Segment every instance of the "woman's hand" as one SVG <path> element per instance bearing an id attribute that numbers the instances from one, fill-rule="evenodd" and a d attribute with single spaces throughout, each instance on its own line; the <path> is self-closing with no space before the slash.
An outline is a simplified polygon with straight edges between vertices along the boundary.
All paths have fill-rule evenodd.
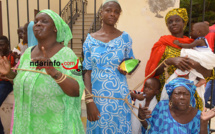
<path id="1" fill-rule="evenodd" d="M 205 108 L 204 108 L 202 112 L 201 111 L 200 124 L 200 134 L 204 134 L 208 133 L 208 128 L 207 130 L 208 124 L 208 120 L 212 119 L 211 118 L 215 117 L 215 108 L 214 108 L 210 110 L 209 110 Z"/>
<path id="2" fill-rule="evenodd" d="M 48 66 L 48 63 L 51 62 L 50 58 L 48 58 L 47 54 L 44 48 L 45 47 L 40 48 L 42 49 L 43 55 L 42 57 L 38 57 L 31 60 L 34 62 L 38 62 L 37 61 L 40 63 L 41 61 L 43 64 L 43 66 L 39 66 L 39 63 L 36 69 L 38 70 L 39 68 L 39 70 L 43 68 L 45 68 L 46 71 L 48 75 L 52 76 L 53 77 L 57 72 L 57 70 L 52 66 Z"/>
<path id="3" fill-rule="evenodd" d="M 99 120 L 100 116 L 101 116 L 99 111 L 98 108 L 97 108 L 95 103 L 93 102 L 89 102 L 91 103 L 86 104 L 87 110 L 87 117 L 89 121 L 94 121 Z"/>
<path id="4" fill-rule="evenodd" d="M 214 108 L 210 110 L 206 108 L 205 107 L 201 114 L 201 121 L 206 122 L 210 120 L 211 118 L 215 117 L 215 108 Z"/>
<path id="5" fill-rule="evenodd" d="M 173 58 L 169 58 L 166 62 L 166 64 L 171 65 L 173 65 L 177 68 L 183 71 L 188 70 L 189 72 L 190 68 L 191 70 L 194 64 L 195 64 L 194 61 L 187 57 L 177 57 Z"/>
<path id="6" fill-rule="evenodd" d="M 2 57 L 0 55 L 0 71 L 1 75 L 5 75 L 9 74 L 11 67 L 10 63 L 6 56 Z"/>

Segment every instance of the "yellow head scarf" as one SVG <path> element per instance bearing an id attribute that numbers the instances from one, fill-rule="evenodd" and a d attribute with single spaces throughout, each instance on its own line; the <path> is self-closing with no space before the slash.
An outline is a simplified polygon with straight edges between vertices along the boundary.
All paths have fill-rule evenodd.
<path id="1" fill-rule="evenodd" d="M 181 17 L 184 21 L 185 24 L 183 29 L 185 29 L 188 22 L 188 17 L 187 10 L 184 8 L 177 8 L 170 10 L 167 14 L 165 18 L 166 25 L 167 23 L 167 19 L 172 16 L 177 15 Z"/>

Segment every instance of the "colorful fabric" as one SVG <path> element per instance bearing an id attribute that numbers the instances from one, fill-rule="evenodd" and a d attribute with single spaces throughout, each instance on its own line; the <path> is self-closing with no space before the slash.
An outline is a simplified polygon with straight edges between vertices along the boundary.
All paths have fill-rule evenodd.
<path id="1" fill-rule="evenodd" d="M 81 72 L 78 73 L 76 70 L 65 70 L 61 65 L 58 67 L 56 67 L 57 70 L 76 79 L 79 85 L 79 97 L 71 97 L 65 94 L 59 85 L 55 81 L 51 76 L 33 72 L 20 70 L 14 80 L 14 92 L 15 100 L 14 119 L 13 134 L 48 134 L 55 134 L 53 133 L 62 134 L 85 134 L 83 127 L 80 116 L 81 116 L 81 99 L 84 88 L 84 84 L 82 78 Z M 52 62 L 57 61 L 61 63 L 68 62 L 76 62 L 78 58 L 71 49 L 67 47 L 63 47 L 52 57 L 50 59 Z M 21 56 L 19 68 L 24 69 L 36 70 L 35 67 L 30 66 L 31 58 L 31 52 L 32 46 L 26 50 L 26 52 Z M 46 72 L 44 68 L 39 71 Z"/>
<path id="2" fill-rule="evenodd" d="M 119 66 L 122 70 L 128 73 L 131 73 L 135 71 L 138 66 L 140 62 L 140 60 L 131 58 L 132 59 L 126 59 L 121 62 Z"/>
<path id="3" fill-rule="evenodd" d="M 94 38 L 89 34 L 88 35 L 85 42 L 83 46 L 84 57 L 83 66 L 85 70 L 92 70 L 91 77 L 92 90 L 92 94 L 96 96 L 100 96 L 120 98 L 125 98 L 129 91 L 126 76 L 120 73 L 117 68 L 121 61 L 126 58 L 131 58 L 131 57 L 135 58 L 133 54 L 132 47 L 132 40 L 129 35 L 125 31 L 120 36 L 114 39 L 107 43 L 101 41 Z M 101 134 L 110 133 L 125 134 L 123 133 L 130 134 L 131 132 L 131 111 L 127 105 L 123 100 L 118 100 L 98 98 L 94 98 L 94 101 L 101 115 L 100 120 L 93 122 L 87 121 L 87 134 Z M 131 98 L 129 94 L 128 98 L 131 103 Z"/>
<path id="4" fill-rule="evenodd" d="M 209 27 L 209 32 L 205 37 L 207 40 L 209 44 L 209 45 L 213 52 L 214 52 L 215 38 L 215 24 Z"/>
<path id="5" fill-rule="evenodd" d="M 184 78 L 180 77 L 176 78 L 171 81 L 167 84 L 166 84 L 165 88 L 166 87 L 167 94 L 169 95 L 169 99 L 170 98 L 175 88 L 183 86 L 184 87 L 190 92 L 190 102 L 191 106 L 195 107 L 196 106 L 195 104 L 195 100 L 194 96 L 196 89 L 196 85 L 195 87 L 194 82 Z"/>
<path id="6" fill-rule="evenodd" d="M 185 29 L 187 25 L 188 21 L 188 16 L 186 8 L 176 8 L 171 10 L 166 14 L 165 21 L 167 25 L 167 21 L 169 17 L 176 15 L 180 16 L 184 21 L 184 25 L 185 24 L 183 29 Z"/>
<path id="7" fill-rule="evenodd" d="M 104 1 L 103 6 L 108 2 L 115 2 L 119 4 L 120 5 L 118 1 L 119 0 L 105 0 L 105 3 Z"/>
<path id="8" fill-rule="evenodd" d="M 27 30 L 28 36 L 28 47 L 30 47 L 34 46 L 38 44 L 38 42 L 34 34 L 33 29 L 34 21 L 31 21 L 28 26 Z"/>
<path id="9" fill-rule="evenodd" d="M 181 49 L 179 49 L 169 46 L 167 46 L 165 51 L 160 61 L 160 63 L 164 60 L 170 58 L 179 57 L 180 55 L 180 53 Z M 202 110 L 203 110 L 203 101 L 197 92 L 197 90 L 195 94 L 194 94 L 196 101 L 196 108 Z M 161 84 L 161 88 L 160 91 L 162 94 L 162 90 L 166 80 L 165 76 L 165 72 L 164 72 L 160 75 L 159 76 L 159 80 Z M 172 65 L 168 67 L 168 73 L 170 77 L 173 73 L 174 73 L 177 68 L 173 65 Z M 160 100 L 160 93 L 157 97 L 158 100 Z M 210 78 L 205 78 L 207 79 L 211 78 L 209 77 Z"/>
<path id="10" fill-rule="evenodd" d="M 199 109 L 196 115 L 190 122 L 186 124 L 182 124 L 176 121 L 172 116 L 169 109 L 169 102 L 168 100 L 164 100 L 162 101 L 161 101 L 157 104 L 152 113 L 152 117 L 148 119 L 147 120 L 148 123 L 147 134 L 186 134 L 199 134 L 200 132 L 200 120 L 201 112 Z"/>
<path id="11" fill-rule="evenodd" d="M 189 37 L 184 36 L 184 38 L 178 38 L 171 35 L 167 35 L 161 37 L 158 42 L 155 43 L 152 49 L 151 53 L 150 58 L 147 63 L 145 71 L 145 76 L 147 76 L 155 69 L 156 69 L 159 64 L 164 60 L 169 58 L 180 57 L 180 54 L 181 48 L 177 46 L 174 44 L 173 43 L 174 40 L 179 40 L 179 42 L 189 44 L 193 42 L 193 39 L 187 38 Z M 203 110 L 203 101 L 200 97 L 197 92 L 194 94 L 196 101 L 196 108 Z M 166 80 L 165 75 L 165 73 L 160 74 L 158 77 L 161 84 L 160 92 L 161 93 Z M 173 65 L 172 65 L 168 67 L 168 72 L 169 76 L 173 74 L 176 69 L 177 68 Z M 160 94 L 157 96 L 157 100 L 160 100 L 160 95 L 162 94 Z M 154 77 L 155 73 L 154 73 L 149 77 Z M 210 78 L 209 76 L 208 78 L 204 78 L 207 80 L 211 79 Z"/>
<path id="12" fill-rule="evenodd" d="M 59 42 L 63 42 L 64 40 L 64 46 L 68 46 L 68 42 L 72 39 L 73 36 L 72 35 L 71 29 L 70 28 L 65 22 L 58 14 L 51 10 L 47 9 L 43 10 L 42 10 L 38 13 L 45 13 L 49 15 L 52 19 L 54 22 L 55 26 L 57 30 L 57 37 L 56 41 Z"/>
<path id="13" fill-rule="evenodd" d="M 20 51 L 21 55 L 23 54 L 28 47 L 28 44 L 27 43 L 23 44 L 23 42 L 20 42 L 18 45 L 17 49 Z"/>
<path id="14" fill-rule="evenodd" d="M 161 37 L 158 42 L 155 43 L 151 51 L 150 59 L 148 60 L 145 71 L 145 77 L 149 75 L 150 73 L 156 69 L 158 65 L 161 60 L 166 49 L 166 46 L 170 46 L 176 48 L 177 48 L 178 51 L 179 49 L 179 55 L 177 57 L 181 56 L 180 55 L 180 49 L 182 49 L 178 46 L 174 44 L 173 43 L 174 40 L 179 40 L 180 43 L 184 43 L 189 44 L 193 42 L 193 39 L 191 39 L 185 36 L 182 38 L 178 38 L 171 35 L 164 35 L 166 36 L 161 36 Z M 149 78 L 154 76 L 155 74 L 154 72 Z M 169 56 L 168 58 L 170 58 Z M 171 53 L 170 54 L 171 56 Z"/>

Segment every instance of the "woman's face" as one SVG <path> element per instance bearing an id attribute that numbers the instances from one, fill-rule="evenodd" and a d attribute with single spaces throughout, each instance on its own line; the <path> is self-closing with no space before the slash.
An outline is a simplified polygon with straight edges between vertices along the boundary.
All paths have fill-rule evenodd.
<path id="1" fill-rule="evenodd" d="M 190 92 L 184 87 L 183 86 L 175 88 L 171 96 L 171 100 L 169 101 L 172 101 L 172 107 L 178 110 L 183 111 L 188 109 L 190 104 Z"/>
<path id="2" fill-rule="evenodd" d="M 119 17 L 121 12 L 121 8 L 120 8 L 119 4 L 118 4 L 115 2 L 110 2 L 106 3 L 103 7 L 102 12 L 101 10 L 101 15 L 103 20 L 103 24 L 104 23 L 108 25 L 114 26 L 118 20 Z"/>
<path id="3" fill-rule="evenodd" d="M 56 32 L 54 32 L 56 28 L 55 29 L 55 25 L 53 21 L 50 16 L 45 13 L 39 13 L 41 14 L 37 14 L 34 22 L 35 23 L 33 27 L 34 34 L 37 39 L 42 39 L 47 37 L 53 34 L 56 34 Z"/>
<path id="4" fill-rule="evenodd" d="M 177 15 L 173 15 L 175 16 L 170 16 L 167 20 L 167 26 L 172 35 L 177 34 L 183 33 L 184 23 L 183 19 L 179 16 Z"/>

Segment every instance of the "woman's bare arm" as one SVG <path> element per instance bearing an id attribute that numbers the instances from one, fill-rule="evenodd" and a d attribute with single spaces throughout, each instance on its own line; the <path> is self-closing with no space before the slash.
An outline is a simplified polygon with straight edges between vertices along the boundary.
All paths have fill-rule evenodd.
<path id="1" fill-rule="evenodd" d="M 210 77 L 212 72 L 211 70 L 208 70 L 203 67 L 197 62 L 189 58 L 185 57 L 176 57 L 174 58 L 170 58 L 165 61 L 167 65 L 173 65 L 177 68 L 178 68 L 183 71 L 192 69 L 192 68 L 196 70 L 200 73 L 205 77 Z M 155 74 L 155 76 L 157 76 L 163 73 L 164 72 L 164 68 L 165 66 L 163 63 L 157 70 Z"/>
<path id="2" fill-rule="evenodd" d="M 99 120 L 100 114 L 100 113 L 94 102 L 91 102 L 86 104 L 87 110 L 87 117 L 89 121 L 94 121 Z M 87 70 L 87 71 L 84 76 L 84 80 L 85 86 L 92 95 L 92 91 L 91 78 L 91 74 L 92 70 Z M 87 95 L 89 94 L 86 90 L 85 93 Z M 90 98 L 86 98 L 89 99 L 93 99 L 92 97 Z"/>

